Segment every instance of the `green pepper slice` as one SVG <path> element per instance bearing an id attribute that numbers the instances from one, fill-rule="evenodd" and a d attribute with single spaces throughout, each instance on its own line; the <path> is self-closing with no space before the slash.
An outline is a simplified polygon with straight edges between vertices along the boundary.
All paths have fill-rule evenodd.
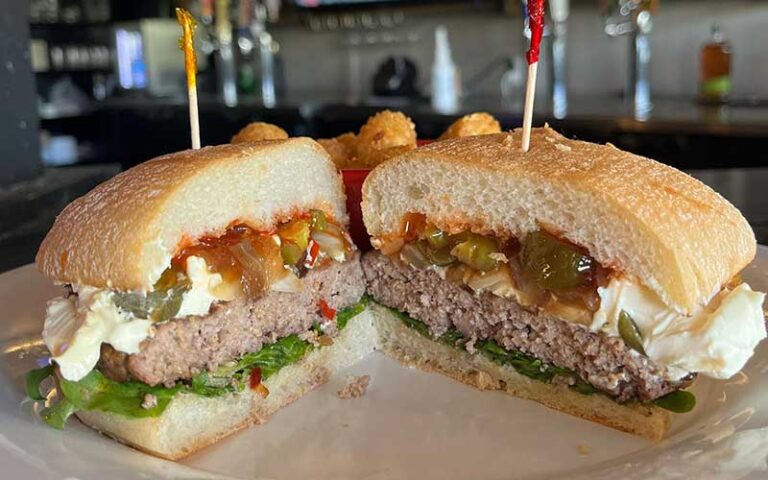
<path id="1" fill-rule="evenodd" d="M 491 256 L 494 253 L 499 253 L 499 244 L 495 239 L 477 234 L 470 233 L 465 240 L 458 244 L 451 250 L 451 254 L 456 257 L 459 261 L 479 271 L 489 271 L 494 269 L 499 262 Z"/>
<path id="2" fill-rule="evenodd" d="M 644 349 L 641 335 L 637 326 L 631 316 L 626 312 L 622 310 L 619 315 L 618 324 L 618 331 L 621 337 L 629 347 L 646 356 Z"/>
<path id="3" fill-rule="evenodd" d="M 597 264 L 593 258 L 580 252 L 576 247 L 558 239 L 552 235 L 543 231 L 537 231 L 528 234 L 524 242 L 521 257 L 524 272 L 542 288 L 554 291 L 571 289 L 589 284 L 592 280 Z"/>
<path id="4" fill-rule="evenodd" d="M 450 236 L 445 232 L 441 230 L 432 224 L 427 224 L 424 233 L 424 238 L 428 243 L 431 248 L 438 250 L 447 247 L 450 243 Z"/>

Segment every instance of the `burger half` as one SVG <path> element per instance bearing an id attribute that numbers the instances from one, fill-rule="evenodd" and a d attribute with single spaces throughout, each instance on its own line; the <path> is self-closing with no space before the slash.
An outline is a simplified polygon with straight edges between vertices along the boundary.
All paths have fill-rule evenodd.
<path id="1" fill-rule="evenodd" d="M 171 154 L 148 161 L 111 179 L 68 206 L 58 218 L 41 246 L 35 263 L 45 276 L 66 287 L 66 294 L 49 302 L 42 339 L 51 353 L 52 363 L 28 375 L 28 395 L 41 400 L 40 384 L 46 377 L 55 376 L 58 394 L 41 413 L 47 423 L 61 428 L 72 413 L 90 426 L 136 448 L 175 460 L 250 424 L 264 422 L 272 413 L 325 381 L 331 373 L 357 361 L 375 348 L 371 322 L 363 312 L 364 281 L 358 253 L 346 233 L 347 217 L 341 179 L 323 148 L 311 139 L 296 139 L 222 146 Z"/>
<path id="2" fill-rule="evenodd" d="M 534 129 L 529 153 L 521 152 L 521 131 L 437 142 L 401 156 L 374 169 L 363 186 L 363 218 L 376 250 L 362 259 L 369 294 L 388 309 L 377 308 L 383 350 L 406 363 L 442 373 L 480 388 L 501 390 L 574 415 L 655 440 L 663 437 L 673 412 L 686 412 L 694 407 L 695 397 L 685 390 L 699 374 L 725 380 L 740 371 L 766 334 L 763 306 L 764 294 L 752 291 L 738 275 L 756 254 L 754 233 L 737 209 L 708 187 L 678 170 L 615 148 L 566 139 L 549 128 Z"/>

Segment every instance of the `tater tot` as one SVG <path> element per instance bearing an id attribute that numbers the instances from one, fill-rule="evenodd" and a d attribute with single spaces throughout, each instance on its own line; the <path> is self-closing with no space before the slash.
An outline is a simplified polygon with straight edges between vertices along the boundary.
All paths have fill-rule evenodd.
<path id="1" fill-rule="evenodd" d="M 370 117 L 357 136 L 355 144 L 356 160 L 363 167 L 373 167 L 385 160 L 397 154 L 416 148 L 416 133 L 415 126 L 411 120 L 402 113 L 385 110 Z"/>
<path id="2" fill-rule="evenodd" d="M 356 151 L 357 145 L 357 135 L 351 132 L 342 134 L 334 138 L 344 147 L 350 156 L 350 157 L 354 157 Z"/>
<path id="3" fill-rule="evenodd" d="M 501 133 L 501 127 L 498 121 L 492 115 L 482 112 L 465 115 L 452 123 L 448 128 L 437 140 L 462 137 L 497 133 Z"/>
<path id="4" fill-rule="evenodd" d="M 317 140 L 327 152 L 338 169 L 348 168 L 352 165 L 354 158 L 354 152 L 350 150 L 346 144 L 340 140 L 340 136 L 335 138 L 325 139 L 319 139 Z"/>
<path id="5" fill-rule="evenodd" d="M 287 132 L 278 126 L 269 123 L 261 122 L 254 122 L 249 124 L 239 131 L 231 140 L 233 144 L 237 143 L 252 142 L 268 140 L 278 140 L 290 138 Z"/>

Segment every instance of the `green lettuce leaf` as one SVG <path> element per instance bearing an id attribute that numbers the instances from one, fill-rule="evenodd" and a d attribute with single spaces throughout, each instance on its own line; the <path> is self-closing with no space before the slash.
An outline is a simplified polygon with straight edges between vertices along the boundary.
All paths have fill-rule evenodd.
<path id="1" fill-rule="evenodd" d="M 670 393 L 653 401 L 656 406 L 666 409 L 675 413 L 687 413 L 694 409 L 696 402 L 695 396 L 690 392 L 681 390 Z"/>
<path id="2" fill-rule="evenodd" d="M 363 295 L 357 303 L 351 306 L 342 309 L 337 312 L 336 319 L 337 327 L 339 331 L 343 330 L 346 326 L 350 319 L 363 312 L 367 307 L 371 301 L 371 297 L 367 295 Z"/>
<path id="3" fill-rule="evenodd" d="M 568 387 L 582 394 L 592 394 L 597 393 L 597 389 L 580 377 L 574 371 L 564 367 L 560 367 L 545 363 L 535 357 L 516 351 L 506 350 L 491 339 L 478 344 L 476 348 L 482 352 L 495 362 L 499 364 L 512 366 L 518 373 L 533 379 L 547 383 L 551 383 L 556 376 L 569 377 L 573 383 Z"/>
<path id="4" fill-rule="evenodd" d="M 47 366 L 29 371 L 25 377 L 25 394 L 31 399 L 38 401 L 46 400 L 40 390 L 42 382 L 53 375 L 54 371 L 54 365 L 47 365 Z"/>
<path id="5" fill-rule="evenodd" d="M 570 388 L 582 394 L 592 394 L 598 392 L 593 386 L 582 379 L 572 370 L 547 364 L 536 358 L 517 351 L 506 350 L 493 340 L 487 340 L 476 344 L 476 349 L 498 364 L 511 366 L 520 374 L 542 382 L 549 383 L 557 376 L 564 376 L 572 379 L 573 383 Z M 467 340 L 462 334 L 455 329 L 451 329 L 436 339 L 431 334 L 426 324 L 398 310 L 389 308 L 404 324 L 426 337 L 462 350 Z"/>
<path id="6" fill-rule="evenodd" d="M 214 372 L 204 372 L 193 378 L 190 387 L 191 392 L 205 396 L 218 396 L 231 392 L 244 390 L 252 370 L 257 367 L 261 369 L 262 380 L 266 380 L 285 366 L 296 362 L 314 347 L 308 341 L 302 340 L 296 335 L 291 335 L 280 339 L 274 343 L 265 346 L 259 351 L 245 355 L 240 360 L 229 365 L 224 365 Z"/>
<path id="7" fill-rule="evenodd" d="M 177 392 L 184 387 L 180 384 L 170 388 L 159 386 L 153 387 L 138 381 L 118 382 L 108 379 L 99 371 L 94 369 L 82 379 L 75 382 L 60 378 L 59 383 L 62 395 L 78 409 L 87 410 L 94 410 L 110 412 L 134 418 L 159 416 L 165 409 Z M 153 395 L 157 398 L 156 405 L 150 408 L 142 408 L 146 395 Z"/>
<path id="8" fill-rule="evenodd" d="M 66 398 L 60 398 L 56 403 L 51 406 L 46 408 L 41 411 L 41 418 L 50 426 L 60 430 L 64 428 L 69 417 L 78 410 L 76 406 Z"/>

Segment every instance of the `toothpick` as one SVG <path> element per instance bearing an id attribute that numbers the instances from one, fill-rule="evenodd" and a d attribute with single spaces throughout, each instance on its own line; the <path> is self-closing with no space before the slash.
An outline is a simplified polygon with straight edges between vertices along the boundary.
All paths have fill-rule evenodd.
<path id="1" fill-rule="evenodd" d="M 189 109 L 192 147 L 194 149 L 200 149 L 201 147 L 198 102 L 197 95 L 197 91 L 195 86 L 191 87 L 188 87 Z"/>
<path id="2" fill-rule="evenodd" d="M 530 147 L 530 142 L 532 123 L 533 108 L 534 104 L 536 79 L 538 62 L 534 62 L 529 65 L 528 70 L 528 75 L 526 87 L 525 102 L 524 108 L 523 125 L 522 150 L 527 153 Z"/>
<path id="3" fill-rule="evenodd" d="M 189 103 L 189 110 L 192 148 L 197 150 L 201 148 L 198 103 L 196 85 L 196 58 L 193 41 L 194 37 L 194 30 L 197 24 L 190 12 L 182 8 L 176 8 L 176 12 L 178 23 L 182 26 L 183 35 L 179 40 L 179 47 L 184 51 Z"/>
<path id="4" fill-rule="evenodd" d="M 545 0 L 527 0 L 528 25 L 531 34 L 530 45 L 529 49 L 526 54 L 526 58 L 528 62 L 528 74 L 526 88 L 523 122 L 523 134 L 521 147 L 523 152 L 528 152 L 530 147 L 530 142 L 533 110 L 535 95 L 535 89 L 540 46 L 543 33 L 545 17 L 544 10 L 544 6 Z"/>

